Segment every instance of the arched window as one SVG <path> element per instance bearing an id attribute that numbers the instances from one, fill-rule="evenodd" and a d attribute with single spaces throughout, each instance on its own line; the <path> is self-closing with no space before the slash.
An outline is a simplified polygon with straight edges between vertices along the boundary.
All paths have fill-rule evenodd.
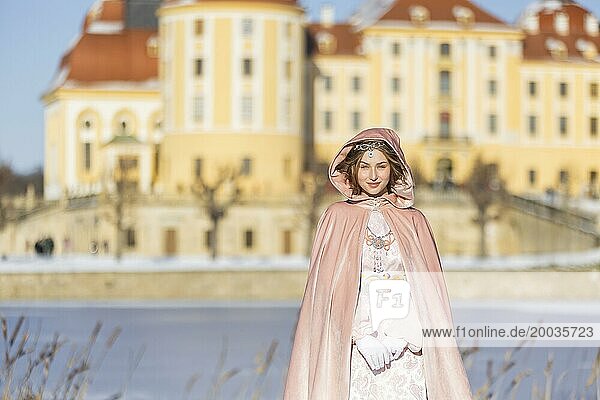
<path id="1" fill-rule="evenodd" d="M 562 12 L 560 12 L 556 14 L 555 15 L 554 23 L 556 32 L 560 35 L 565 36 L 569 34 L 569 18 L 567 14 Z"/>
<path id="2" fill-rule="evenodd" d="M 593 15 L 591 14 L 587 14 L 585 20 L 585 29 L 587 34 L 591 36 L 598 36 L 599 32 L 599 22 L 597 18 Z"/>
<path id="3" fill-rule="evenodd" d="M 474 14 L 472 10 L 466 7 L 460 6 L 454 6 L 452 10 L 453 14 L 456 19 L 458 24 L 463 25 L 469 25 L 473 23 L 474 21 Z"/>
<path id="4" fill-rule="evenodd" d="M 320 32 L 316 34 L 316 39 L 319 52 L 323 54 L 331 54 L 335 53 L 337 45 L 336 38 L 331 34 L 327 32 Z"/>
<path id="5" fill-rule="evenodd" d="M 428 9 L 422 6 L 416 5 L 418 6 L 412 6 L 409 8 L 409 12 L 411 20 L 415 25 L 420 25 L 425 23 L 429 21 L 430 17 L 430 14 Z"/>
<path id="6" fill-rule="evenodd" d="M 130 111 L 126 110 L 118 111 L 113 120 L 113 134 L 116 136 L 132 136 L 136 134 L 136 123 L 134 115 Z"/>

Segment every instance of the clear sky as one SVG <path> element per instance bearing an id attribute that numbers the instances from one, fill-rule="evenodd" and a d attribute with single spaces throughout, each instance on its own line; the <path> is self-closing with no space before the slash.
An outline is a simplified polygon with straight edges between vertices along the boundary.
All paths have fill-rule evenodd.
<path id="1" fill-rule="evenodd" d="M 55 72 L 61 56 L 80 30 L 84 15 L 95 0 L 23 0 L 0 2 L 0 138 L 0 161 L 8 162 L 20 172 L 28 172 L 43 164 L 43 110 L 40 98 Z M 533 0 L 475 0 L 474 2 L 507 22 L 514 22 L 521 10 Z M 320 5 L 329 2 L 336 6 L 336 19 L 344 20 L 361 4 L 362 0 L 300 0 L 313 20 L 318 17 Z M 600 0 L 579 0 L 580 3 L 600 17 Z"/>

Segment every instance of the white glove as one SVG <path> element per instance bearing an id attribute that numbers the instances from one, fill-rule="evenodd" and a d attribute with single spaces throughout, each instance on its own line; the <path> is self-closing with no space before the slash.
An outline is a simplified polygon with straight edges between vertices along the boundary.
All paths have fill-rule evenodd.
<path id="1" fill-rule="evenodd" d="M 374 371 L 384 368 L 386 364 L 389 364 L 391 360 L 391 354 L 388 348 L 378 339 L 371 335 L 367 335 L 355 341 L 357 348 L 367 362 L 370 368 Z"/>
<path id="2" fill-rule="evenodd" d="M 382 332 L 380 342 L 391 352 L 391 361 L 396 360 L 400 358 L 404 352 L 405 348 L 407 347 L 408 343 L 405 339 L 401 338 L 396 338 L 389 336 Z"/>

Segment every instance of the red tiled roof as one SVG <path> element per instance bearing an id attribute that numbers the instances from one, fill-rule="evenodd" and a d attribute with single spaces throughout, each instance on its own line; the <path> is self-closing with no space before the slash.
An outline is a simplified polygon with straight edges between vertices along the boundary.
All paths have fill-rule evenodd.
<path id="1" fill-rule="evenodd" d="M 260 1 L 254 0 L 238 0 L 236 1 L 245 2 L 261 2 L 272 3 L 297 6 L 298 2 L 295 0 L 258 0 Z M 163 0 L 163 3 L 167 5 L 170 4 L 175 3 L 175 4 L 181 1 L 182 0 Z M 201 2 L 212 1 L 224 1 L 222 0 L 195 0 L 196 2 L 203 1 Z"/>
<path id="2" fill-rule="evenodd" d="M 542 33 L 534 35 L 528 35 L 523 42 L 523 54 L 525 59 L 551 59 L 553 58 L 550 52 L 547 48 L 546 43 L 547 39 L 554 39 L 562 41 L 565 45 L 567 49 L 568 58 L 575 58 L 584 59 L 581 51 L 577 49 L 576 44 L 578 39 L 583 39 L 592 42 L 600 51 L 600 37 L 590 37 L 584 34 L 572 34 L 568 36 L 558 36 L 552 33 Z"/>
<path id="3" fill-rule="evenodd" d="M 353 26 L 349 24 L 323 25 L 319 24 L 309 24 L 308 29 L 312 51 L 309 52 L 312 54 L 343 55 L 358 55 L 362 37 L 360 33 L 352 31 Z M 320 33 L 329 33 L 334 37 L 336 42 L 335 49 L 332 53 L 321 53 L 317 44 L 317 35 Z"/>
<path id="4" fill-rule="evenodd" d="M 84 33 L 73 49 L 62 58 L 61 68 L 68 67 L 69 73 L 66 79 L 81 82 L 114 81 L 143 81 L 158 77 L 158 59 L 148 56 L 146 43 L 149 38 L 157 34 L 156 32 L 147 30 L 137 30 L 127 29 L 117 34 L 94 34 Z"/>
<path id="5" fill-rule="evenodd" d="M 592 36 L 587 33 L 585 29 L 585 18 L 590 12 L 576 3 L 564 4 L 559 10 L 551 9 L 543 9 L 537 13 L 539 24 L 539 29 L 537 33 L 533 34 L 527 34 L 523 42 L 523 55 L 525 59 L 552 59 L 552 56 L 546 45 L 547 39 L 553 39 L 558 40 L 564 43 L 567 49 L 568 58 L 573 59 L 584 59 L 583 55 L 576 45 L 577 41 L 581 39 L 591 42 L 600 50 L 600 36 Z M 566 35 L 560 35 L 556 32 L 554 22 L 555 16 L 560 13 L 564 13 L 568 15 L 569 19 L 569 33 Z"/>
<path id="6" fill-rule="evenodd" d="M 576 4 L 564 4 L 560 10 L 549 12 L 545 12 L 543 11 L 538 14 L 539 20 L 540 32 L 555 32 L 554 25 L 554 18 L 557 13 L 561 12 L 566 13 L 569 17 L 570 32 L 578 34 L 585 33 L 585 18 L 590 12 Z"/>
<path id="7" fill-rule="evenodd" d="M 111 22 L 117 22 L 124 21 L 125 5 L 123 0 L 103 0 L 101 4 L 101 9 L 99 14 L 96 18 L 92 15 L 92 11 L 88 12 L 84 21 L 83 30 L 85 31 L 88 27 L 90 23 L 94 21 Z"/>
<path id="8" fill-rule="evenodd" d="M 56 82 L 60 85 L 66 81 L 85 82 L 131 81 L 140 82 L 158 77 L 158 59 L 147 55 L 147 40 L 158 33 L 154 30 L 132 29 L 123 28 L 117 25 L 106 32 L 97 32 L 91 28 L 97 23 L 104 23 L 108 24 L 124 22 L 124 13 L 125 5 L 123 0 L 104 0 L 94 5 L 100 9 L 96 16 L 94 9 L 89 11 L 83 23 L 82 34 L 73 48 L 64 55 L 60 64 L 60 70 L 65 70 L 69 72 L 62 82 Z"/>
<path id="9" fill-rule="evenodd" d="M 490 13 L 468 0 L 397 0 L 394 4 L 383 16 L 378 19 L 383 20 L 411 20 L 409 10 L 413 6 L 424 6 L 429 12 L 429 17 L 431 21 L 456 21 L 453 11 L 453 6 L 460 6 L 468 8 L 473 12 L 475 23 L 487 23 L 506 24 Z"/>

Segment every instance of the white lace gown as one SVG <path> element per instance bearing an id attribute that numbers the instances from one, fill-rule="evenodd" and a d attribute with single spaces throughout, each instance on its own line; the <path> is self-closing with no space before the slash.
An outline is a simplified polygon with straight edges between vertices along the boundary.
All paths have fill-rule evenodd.
<path id="1" fill-rule="evenodd" d="M 423 339 L 420 324 L 411 299 L 408 316 L 402 319 L 382 321 L 378 331 L 393 337 L 401 337 L 408 341 L 408 347 L 400 358 L 391 362 L 389 367 L 376 372 L 372 371 L 354 344 L 351 351 L 350 400 L 427 400 L 421 348 Z M 372 207 L 362 251 L 361 282 L 358 304 L 354 318 L 352 334 L 356 339 L 373 332 L 369 308 L 368 285 L 372 279 L 406 279 L 398 244 L 379 210 L 377 201 L 368 201 Z"/>

